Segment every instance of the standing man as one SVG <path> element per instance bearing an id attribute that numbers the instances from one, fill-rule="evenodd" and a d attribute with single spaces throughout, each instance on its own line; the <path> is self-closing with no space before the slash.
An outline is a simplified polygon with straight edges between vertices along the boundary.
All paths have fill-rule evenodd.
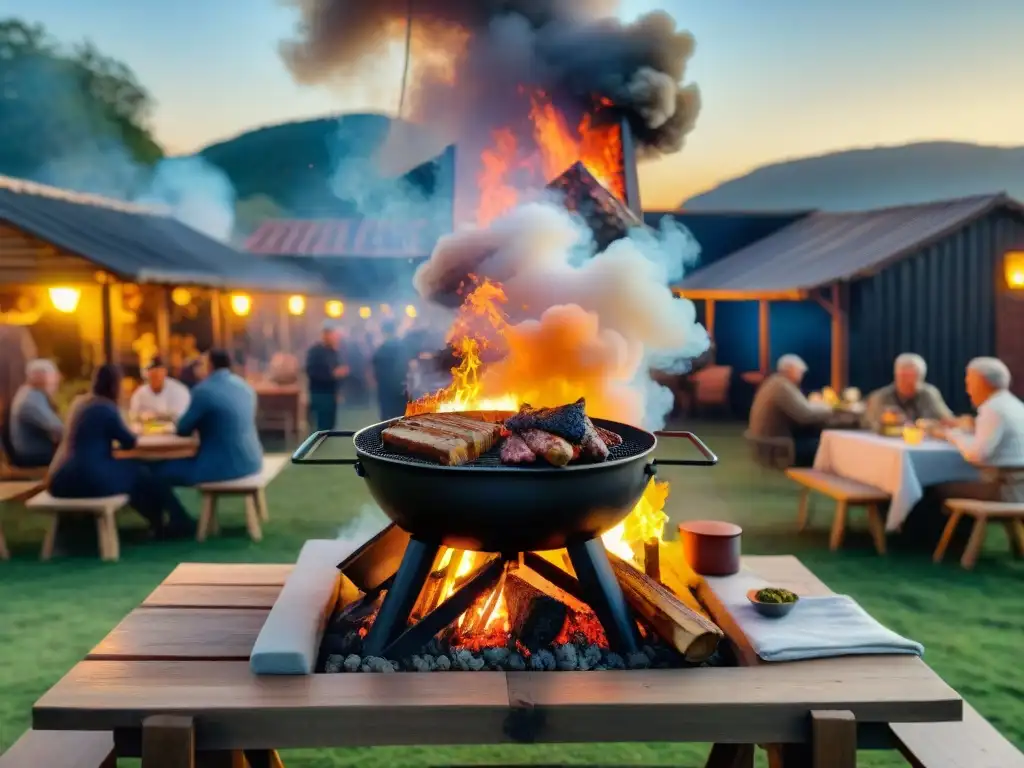
<path id="1" fill-rule="evenodd" d="M 145 375 L 148 382 L 137 389 L 132 395 L 129 407 L 129 420 L 133 422 L 154 419 L 175 422 L 188 409 L 191 397 L 188 386 L 168 376 L 168 371 L 161 357 L 155 356 L 146 368 Z"/>
<path id="2" fill-rule="evenodd" d="M 337 417 L 337 398 L 340 380 L 348 374 L 348 368 L 342 365 L 338 348 L 340 340 L 340 331 L 329 321 L 323 325 L 321 341 L 311 347 L 307 354 L 305 367 L 309 385 L 309 401 L 311 416 L 317 430 L 334 430 Z"/>
<path id="3" fill-rule="evenodd" d="M 409 350 L 403 340 L 397 336 L 397 327 L 393 321 L 388 320 L 380 326 L 385 338 L 373 355 L 372 361 L 377 387 L 378 400 L 382 421 L 405 415 L 407 403 L 406 380 L 410 362 Z"/>

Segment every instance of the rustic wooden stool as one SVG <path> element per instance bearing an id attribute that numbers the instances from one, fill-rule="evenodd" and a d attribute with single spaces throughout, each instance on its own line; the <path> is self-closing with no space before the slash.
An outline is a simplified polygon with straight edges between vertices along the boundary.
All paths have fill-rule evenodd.
<path id="1" fill-rule="evenodd" d="M 259 541 L 263 538 L 260 522 L 269 520 L 269 512 L 265 495 L 266 486 L 277 476 L 288 462 L 288 457 L 283 455 L 264 455 L 262 471 L 250 476 L 228 481 L 205 483 L 198 485 L 202 500 L 200 517 L 197 528 L 197 541 L 205 541 L 209 532 L 215 533 L 219 528 L 217 520 L 217 502 L 221 496 L 243 496 L 245 503 L 246 525 L 250 538 L 254 541 Z"/>
<path id="2" fill-rule="evenodd" d="M 864 506 L 867 511 L 867 523 L 878 554 L 885 554 L 886 548 L 885 528 L 879 506 L 890 499 L 890 495 L 872 486 L 815 469 L 790 468 L 785 475 L 802 487 L 798 513 L 798 530 L 805 530 L 809 519 L 809 493 L 814 491 L 835 500 L 836 508 L 830 535 L 830 550 L 834 551 L 841 547 L 845 534 L 849 506 Z"/>
<path id="3" fill-rule="evenodd" d="M 944 502 L 949 518 L 933 556 L 933 561 L 938 564 L 943 558 L 957 526 L 964 516 L 972 517 L 974 521 L 971 534 L 960 561 L 965 570 L 973 568 L 982 548 L 989 523 L 1000 523 L 1005 527 L 1013 554 L 1017 557 L 1024 557 L 1024 503 L 993 502 L 968 499 L 950 499 Z"/>
<path id="4" fill-rule="evenodd" d="M 128 504 L 128 496 L 124 494 L 106 497 L 85 499 L 59 499 L 54 497 L 46 490 L 28 500 L 26 505 L 29 509 L 50 515 L 50 521 L 41 550 L 40 559 L 46 561 L 52 557 L 61 515 L 71 514 L 86 514 L 95 516 L 100 558 L 105 561 L 117 561 L 119 557 L 119 540 L 115 517 L 117 513 Z"/>

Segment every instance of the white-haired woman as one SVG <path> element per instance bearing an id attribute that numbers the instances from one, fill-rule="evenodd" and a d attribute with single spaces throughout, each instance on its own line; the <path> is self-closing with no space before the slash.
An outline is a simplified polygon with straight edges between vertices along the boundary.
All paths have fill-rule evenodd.
<path id="1" fill-rule="evenodd" d="M 921 356 L 913 353 L 904 353 L 895 358 L 893 383 L 871 393 L 867 400 L 864 420 L 869 429 L 880 430 L 886 412 L 900 413 L 904 421 L 913 422 L 919 419 L 930 419 L 950 426 L 955 420 L 939 389 L 925 382 L 927 364 Z"/>

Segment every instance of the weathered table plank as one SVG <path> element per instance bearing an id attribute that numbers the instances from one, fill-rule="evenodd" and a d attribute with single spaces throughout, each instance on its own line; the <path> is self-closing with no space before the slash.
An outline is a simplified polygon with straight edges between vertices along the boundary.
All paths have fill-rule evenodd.
<path id="1" fill-rule="evenodd" d="M 140 608 L 129 614 L 86 657 L 92 660 L 159 660 L 192 659 L 248 660 L 252 648 L 269 611 L 253 609 L 186 609 Z"/>
<path id="2" fill-rule="evenodd" d="M 164 585 L 211 585 L 228 586 L 233 585 L 256 586 L 283 586 L 288 575 L 294 569 L 294 564 L 249 564 L 227 563 L 182 563 L 175 568 L 164 581 Z"/>
<path id="3" fill-rule="evenodd" d="M 82 661 L 36 703 L 33 714 L 34 727 L 42 729 L 112 730 L 140 728 L 144 718 L 157 713 L 190 715 L 202 724 L 195 748 L 203 750 L 303 748 L 386 745 L 478 744 L 505 741 L 504 725 L 508 712 L 508 690 L 504 672 L 372 674 L 255 677 L 244 662 L 177 661 L 169 662 L 145 661 L 126 662 Z"/>
<path id="4" fill-rule="evenodd" d="M 211 585 L 168 584 L 164 583 L 157 587 L 142 603 L 142 607 L 236 609 L 268 609 L 272 608 L 281 590 L 281 586 Z"/>

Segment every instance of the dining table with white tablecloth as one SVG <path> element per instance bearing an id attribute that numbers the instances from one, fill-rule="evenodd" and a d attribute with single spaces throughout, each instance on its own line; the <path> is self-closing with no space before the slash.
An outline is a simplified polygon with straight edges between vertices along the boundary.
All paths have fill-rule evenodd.
<path id="1" fill-rule="evenodd" d="M 955 447 L 942 440 L 927 438 L 917 444 L 910 444 L 901 437 L 887 437 L 864 431 L 827 430 L 822 433 L 813 468 L 878 488 L 892 496 L 886 522 L 886 531 L 899 531 L 913 507 L 922 499 L 926 487 L 946 482 L 974 481 L 980 478 L 979 470 L 967 462 Z"/>

